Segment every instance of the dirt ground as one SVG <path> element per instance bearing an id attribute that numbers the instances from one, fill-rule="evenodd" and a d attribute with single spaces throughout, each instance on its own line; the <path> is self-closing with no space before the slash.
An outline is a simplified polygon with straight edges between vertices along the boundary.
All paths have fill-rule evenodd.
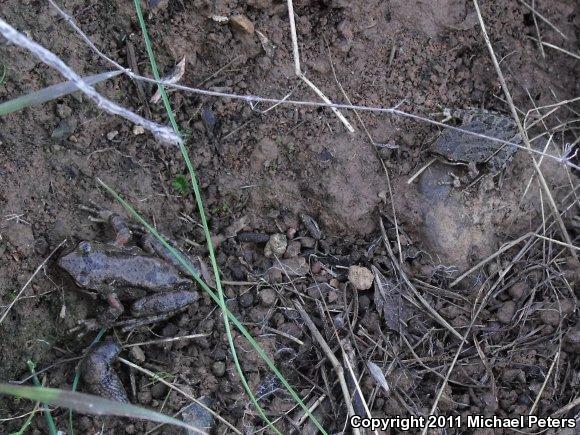
<path id="1" fill-rule="evenodd" d="M 406 117 L 358 111 L 342 111 L 356 129 L 351 134 L 329 109 L 288 105 L 251 104 L 172 91 L 169 95 L 198 175 L 213 235 L 220 241 L 217 253 L 230 309 L 240 318 L 310 406 L 324 395 L 315 412 L 329 432 L 343 431 L 348 413 L 334 370 L 292 303 L 299 300 L 343 365 L 345 348 L 372 416 L 428 415 L 450 366 L 454 367 L 436 407 L 440 415 L 527 415 L 579 418 L 580 332 L 577 322 L 579 271 L 526 151 L 519 151 L 501 174 L 454 188 L 449 171 L 462 176 L 468 169 L 436 161 L 410 181 L 433 157 L 429 150 L 443 128 Z M 178 185 L 187 171 L 178 149 L 162 145 L 123 120 L 103 112 L 83 96 L 77 94 L 0 118 L 0 313 L 4 312 L 36 269 L 64 239 L 68 250 L 79 240 L 110 240 L 111 230 L 91 220 L 79 206 L 93 202 L 127 216 L 96 182 L 98 177 L 121 194 L 162 231 L 192 253 L 208 259 L 192 192 Z M 355 105 L 396 107 L 405 112 L 441 121 L 444 109 L 475 107 L 510 114 L 471 0 L 391 1 L 295 0 L 294 5 L 303 71 L 334 102 L 347 102 L 341 87 Z M 295 76 L 286 3 L 277 0 L 161 1 L 155 7 L 146 5 L 146 20 L 161 71 L 166 73 L 185 56 L 186 66 L 181 84 L 232 93 L 318 102 L 316 94 Z M 513 100 L 537 150 L 562 157 L 567 143 L 578 143 L 578 100 L 540 109 L 541 117 L 527 111 L 579 97 L 580 5 L 574 0 L 536 1 L 537 19 L 521 1 L 481 1 L 481 12 Z M 94 317 L 105 303 L 83 293 L 54 263 L 62 250 L 50 258 L 0 324 L 0 381 L 17 381 L 28 377 L 27 360 L 35 361 L 48 386 L 70 390 L 78 359 L 96 334 L 79 337 L 69 331 L 80 320 Z M 143 346 L 121 355 L 160 375 L 195 397 L 210 397 L 213 409 L 243 432 L 257 432 L 264 426 L 244 394 L 230 354 L 220 312 L 206 294 L 186 311 L 162 323 L 115 335 L 124 344 L 203 333 L 204 338 Z M 112 69 L 88 47 L 46 1 L 0 0 L 0 17 L 52 51 L 82 76 Z M 152 75 L 132 1 L 59 1 L 102 52 L 126 66 L 128 45 L 133 45 L 141 74 Z M 263 407 L 284 432 L 316 433 L 283 388 L 243 338 L 236 335 L 242 366 Z M 0 37 L 0 102 L 63 80 L 55 71 Z M 573 244 L 579 245 L 577 174 L 559 160 L 544 157 L 540 167 Z M 192 401 L 120 363 L 116 368 L 133 402 L 173 415 Z M 162 104 L 144 103 L 133 80 L 121 76 L 96 86 L 107 97 L 161 123 L 168 123 Z M 153 423 L 77 416 L 74 423 L 79 433 L 145 433 Z M 0 433 L 18 430 L 33 403 L 1 399 Z M 286 233 L 289 247 L 281 254 L 292 273 L 281 273 L 274 258 L 264 256 L 264 242 L 253 243 L 244 232 L 256 238 Z M 353 264 L 377 271 L 385 278 L 372 289 L 356 291 L 347 275 Z M 527 233 L 537 233 L 500 252 L 455 286 L 453 279 Z M 211 18 L 243 15 L 254 25 L 255 32 Z M 390 389 L 382 390 L 368 370 L 369 360 L 382 370 Z M 323 235 L 317 241 L 299 215 L 313 216 Z M 484 300 L 456 363 L 451 362 L 467 329 Z M 39 413 L 32 422 L 32 433 L 45 433 L 45 421 Z M 65 429 L 67 412 L 54 411 L 58 427 Z M 228 427 L 216 421 L 213 431 L 224 433 Z M 355 393 L 354 411 L 365 413 Z M 147 100 L 156 90 L 144 82 Z M 379 222 L 383 222 L 389 250 L 384 243 Z M 539 39 L 569 52 L 537 44 Z M 459 427 L 446 433 L 475 433 Z M 178 433 L 164 426 L 156 433 Z"/>

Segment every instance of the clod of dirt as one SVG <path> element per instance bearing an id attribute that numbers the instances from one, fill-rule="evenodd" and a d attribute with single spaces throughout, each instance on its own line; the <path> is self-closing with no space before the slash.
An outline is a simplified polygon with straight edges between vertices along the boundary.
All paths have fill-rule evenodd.
<path id="1" fill-rule="evenodd" d="M 565 336 L 563 343 L 563 349 L 567 352 L 573 354 L 580 354 L 580 325 L 576 325 L 576 326 L 568 331 Z"/>
<path id="2" fill-rule="evenodd" d="M 524 281 L 519 281 L 511 286 L 508 291 L 509 294 L 514 301 L 518 300 L 526 293 L 528 289 L 528 284 Z"/>
<path id="3" fill-rule="evenodd" d="M 224 376 L 226 370 L 226 366 L 224 362 L 222 361 L 217 361 L 212 364 L 212 369 L 211 367 L 212 372 L 216 377 L 220 377 Z"/>
<path id="4" fill-rule="evenodd" d="M 305 258 L 303 257 L 295 257 L 293 258 L 283 259 L 275 262 L 272 269 L 277 270 L 282 272 L 282 274 L 286 274 L 290 277 L 298 277 L 306 275 L 310 270 L 310 268 Z"/>
<path id="5" fill-rule="evenodd" d="M 269 307 L 273 306 L 276 302 L 277 297 L 275 291 L 269 288 L 265 288 L 267 289 L 262 290 L 259 294 L 260 303 L 265 307 Z"/>
<path id="6" fill-rule="evenodd" d="M 233 30 L 239 32 L 243 33 L 247 35 L 252 35 L 255 29 L 253 23 L 246 16 L 242 15 L 235 15 L 230 18 L 229 22 Z"/>
<path id="7" fill-rule="evenodd" d="M 374 277 L 373 273 L 369 269 L 365 267 L 359 266 L 354 265 L 349 267 L 348 277 L 349 281 L 354 288 L 361 291 L 367 290 L 371 288 L 373 283 Z"/>
<path id="8" fill-rule="evenodd" d="M 515 313 L 516 307 L 516 303 L 512 301 L 504 302 L 497 312 L 497 318 L 499 322 L 506 324 L 510 323 Z"/>
<path id="9" fill-rule="evenodd" d="M 272 256 L 278 257 L 282 257 L 286 251 L 287 246 L 288 244 L 286 235 L 278 233 L 270 236 L 270 237 L 264 248 L 264 255 L 269 258 L 274 257 Z"/>

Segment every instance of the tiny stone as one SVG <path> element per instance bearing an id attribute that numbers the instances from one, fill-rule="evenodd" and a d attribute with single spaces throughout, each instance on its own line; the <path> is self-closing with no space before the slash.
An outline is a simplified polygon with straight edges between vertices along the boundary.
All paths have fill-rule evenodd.
<path id="1" fill-rule="evenodd" d="M 62 120 L 71 116 L 73 112 L 71 108 L 65 104 L 57 104 L 56 109 L 57 114 Z"/>
<path id="2" fill-rule="evenodd" d="M 133 134 L 136 135 L 141 135 L 145 133 L 145 128 L 139 125 L 135 125 L 133 128 Z"/>
<path id="3" fill-rule="evenodd" d="M 500 322 L 505 324 L 510 323 L 512 319 L 515 312 L 516 307 L 515 302 L 511 301 L 507 301 L 509 302 L 505 302 L 497 312 L 497 318 Z"/>
<path id="4" fill-rule="evenodd" d="M 338 300 L 338 293 L 335 291 L 330 291 L 328 294 L 328 302 L 331 303 L 332 303 Z"/>
<path id="5" fill-rule="evenodd" d="M 554 308 L 547 308 L 549 309 L 545 309 L 540 312 L 540 317 L 544 324 L 545 324 L 553 326 L 558 326 L 560 322 L 560 315 L 558 309 Z"/>
<path id="6" fill-rule="evenodd" d="M 237 15 L 230 17 L 229 23 L 235 31 L 240 31 L 250 35 L 254 33 L 254 25 L 246 16 L 242 15 Z"/>
<path id="7" fill-rule="evenodd" d="M 132 424 L 128 424 L 125 429 L 125 433 L 129 434 L 131 435 L 136 433 L 136 430 L 134 425 Z"/>
<path id="8" fill-rule="evenodd" d="M 111 141 L 117 137 L 119 133 L 117 130 L 110 131 L 112 132 L 107 133 L 106 138 L 110 141 Z"/>
<path id="9" fill-rule="evenodd" d="M 338 289 L 340 284 L 340 283 L 337 278 L 332 278 L 329 283 L 331 286 Z"/>
<path id="10" fill-rule="evenodd" d="M 140 362 L 144 362 L 146 358 L 144 353 L 142 349 L 138 346 L 132 346 L 130 349 L 130 353 L 132 357 L 136 360 Z"/>
<path id="11" fill-rule="evenodd" d="M 311 269 L 311 270 L 313 274 L 317 274 L 321 272 L 322 268 L 322 263 L 318 261 L 316 261 L 312 264 Z"/>
<path id="12" fill-rule="evenodd" d="M 302 237 L 300 240 L 302 246 L 306 248 L 314 248 L 316 241 L 314 238 L 308 237 Z"/>
<path id="13" fill-rule="evenodd" d="M 224 376 L 226 367 L 225 363 L 222 361 L 217 361 L 213 363 L 212 368 L 212 372 L 216 377 L 220 377 Z"/>
<path id="14" fill-rule="evenodd" d="M 350 283 L 357 290 L 366 290 L 370 289 L 373 283 L 374 278 L 373 274 L 368 268 L 354 265 L 349 268 L 348 278 Z"/>
<path id="15" fill-rule="evenodd" d="M 277 297 L 275 291 L 269 288 L 268 288 L 261 291 L 260 291 L 259 295 L 260 301 L 263 306 L 268 307 L 273 306 L 276 302 Z"/>
<path id="16" fill-rule="evenodd" d="M 264 255 L 267 257 L 281 257 L 285 253 L 287 246 L 287 240 L 286 235 L 277 233 L 272 235 L 269 239 L 265 246 L 264 251 Z"/>

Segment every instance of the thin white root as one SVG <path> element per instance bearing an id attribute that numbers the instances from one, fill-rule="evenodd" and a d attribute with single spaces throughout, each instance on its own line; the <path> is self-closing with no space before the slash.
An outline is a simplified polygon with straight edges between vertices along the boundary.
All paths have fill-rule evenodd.
<path id="1" fill-rule="evenodd" d="M 155 137 L 162 142 L 168 144 L 179 145 L 182 140 L 171 128 L 161 125 L 146 119 L 124 108 L 109 100 L 100 94 L 92 87 L 84 82 L 82 78 L 78 75 L 57 56 L 53 53 L 30 39 L 26 36 L 15 29 L 0 18 L 0 32 L 6 39 L 14 44 L 26 49 L 47 65 L 57 70 L 66 78 L 75 84 L 79 90 L 85 94 L 89 98 L 100 108 L 114 115 L 120 116 L 152 132 Z"/>

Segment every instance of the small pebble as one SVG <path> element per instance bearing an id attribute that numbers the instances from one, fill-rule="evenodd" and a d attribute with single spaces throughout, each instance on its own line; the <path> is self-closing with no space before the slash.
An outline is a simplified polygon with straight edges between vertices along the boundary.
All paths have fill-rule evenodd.
<path id="1" fill-rule="evenodd" d="M 239 301 L 240 305 L 245 308 L 249 308 L 249 307 L 253 306 L 254 300 L 252 293 L 248 291 L 249 292 L 247 292 L 240 296 Z"/>
<path id="2" fill-rule="evenodd" d="M 264 251 L 264 255 L 267 257 L 282 257 L 286 251 L 287 245 L 288 245 L 286 235 L 277 233 L 272 235 L 269 239 L 265 246 Z"/>
<path id="3" fill-rule="evenodd" d="M 134 135 L 141 135 L 145 133 L 145 128 L 139 125 L 135 125 L 132 131 Z"/>
<path id="4" fill-rule="evenodd" d="M 370 289 L 373 283 L 374 279 L 374 275 L 368 268 L 354 265 L 354 266 L 349 267 L 348 279 L 352 286 L 357 290 L 366 290 Z"/>
<path id="5" fill-rule="evenodd" d="M 277 297 L 277 296 L 273 289 L 267 288 L 260 291 L 259 295 L 260 301 L 263 306 L 268 307 L 272 306 L 276 303 Z"/>
<path id="6" fill-rule="evenodd" d="M 57 104 L 56 109 L 57 114 L 62 120 L 71 116 L 73 112 L 71 108 L 68 106 L 64 104 Z"/>
<path id="7" fill-rule="evenodd" d="M 130 349 L 130 353 L 132 357 L 136 360 L 140 362 L 144 362 L 146 358 L 144 353 L 142 349 L 138 346 L 132 346 Z"/>
<path id="8" fill-rule="evenodd" d="M 246 16 L 242 15 L 235 15 L 230 18 L 229 23 L 235 31 L 243 32 L 244 33 L 250 35 L 254 33 L 254 24 Z"/>
<path id="9" fill-rule="evenodd" d="M 152 397 L 159 400 L 164 399 L 168 390 L 168 387 L 164 384 L 160 382 L 158 382 L 152 386 L 150 392 Z"/>
<path id="10" fill-rule="evenodd" d="M 497 318 L 499 322 L 506 324 L 510 323 L 515 313 L 516 306 L 514 301 L 508 301 L 504 302 L 497 312 Z"/>
<path id="11" fill-rule="evenodd" d="M 308 249 L 313 248 L 314 248 L 314 245 L 316 245 L 316 240 L 311 237 L 302 237 L 300 240 L 300 244 L 306 248 Z"/>
<path id="12" fill-rule="evenodd" d="M 224 376 L 226 368 L 225 362 L 221 361 L 217 361 L 212 364 L 212 372 L 216 377 L 220 377 Z"/>
<path id="13" fill-rule="evenodd" d="M 270 238 L 267 234 L 255 232 L 239 232 L 236 237 L 239 242 L 258 243 L 263 243 L 268 242 L 269 238 Z"/>
<path id="14" fill-rule="evenodd" d="M 117 130 L 114 130 L 107 133 L 106 138 L 110 141 L 111 141 L 117 137 L 119 133 Z"/>
<path id="15" fill-rule="evenodd" d="M 322 264 L 320 261 L 316 261 L 312 263 L 311 270 L 313 274 L 317 274 L 321 272 L 322 268 Z"/>

